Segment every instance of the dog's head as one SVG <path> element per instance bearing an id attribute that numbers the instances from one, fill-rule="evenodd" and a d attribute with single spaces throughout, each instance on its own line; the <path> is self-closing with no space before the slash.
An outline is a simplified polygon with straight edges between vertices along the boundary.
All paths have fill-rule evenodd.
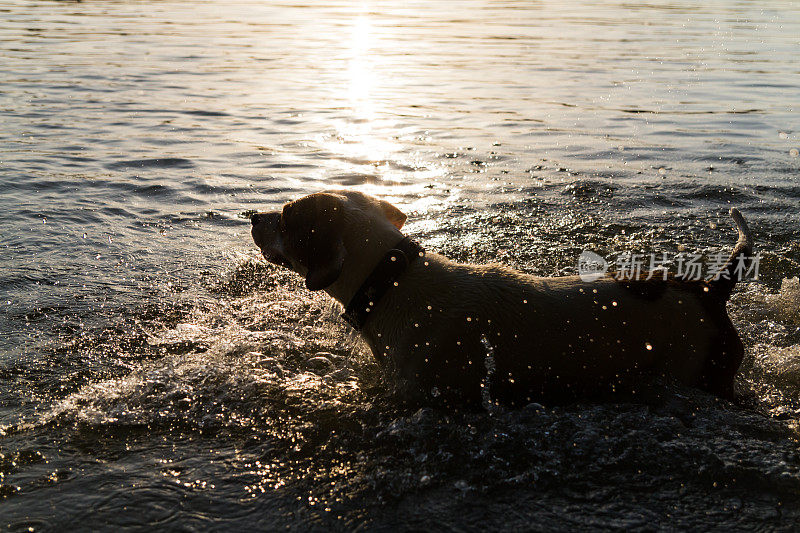
<path id="1" fill-rule="evenodd" d="M 258 213 L 251 216 L 253 238 L 268 261 L 291 269 L 305 277 L 306 287 L 311 290 L 327 289 L 335 283 L 345 281 L 357 288 L 378 261 L 403 236 L 400 232 L 407 216 L 388 202 L 354 191 L 326 191 L 309 195 L 284 205 L 281 212 Z"/>

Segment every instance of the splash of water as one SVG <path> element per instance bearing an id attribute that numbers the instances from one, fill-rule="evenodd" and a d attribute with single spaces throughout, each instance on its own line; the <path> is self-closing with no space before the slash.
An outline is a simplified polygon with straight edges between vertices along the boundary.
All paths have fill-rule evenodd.
<path id="1" fill-rule="evenodd" d="M 497 403 L 491 398 L 491 383 L 496 370 L 496 366 L 495 351 L 493 346 L 485 335 L 481 335 L 481 342 L 484 347 L 486 355 L 484 359 L 484 365 L 486 369 L 486 373 L 481 383 L 481 389 L 482 407 L 490 414 L 494 413 L 499 407 Z"/>

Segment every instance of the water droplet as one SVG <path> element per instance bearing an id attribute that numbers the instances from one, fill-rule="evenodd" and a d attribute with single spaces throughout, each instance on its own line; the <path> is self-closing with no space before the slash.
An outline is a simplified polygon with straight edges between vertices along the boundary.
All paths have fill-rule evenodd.
<path id="1" fill-rule="evenodd" d="M 465 491 L 469 489 L 469 486 L 467 482 L 463 480 L 459 480 L 454 483 L 454 486 L 458 489 L 462 491 Z"/>

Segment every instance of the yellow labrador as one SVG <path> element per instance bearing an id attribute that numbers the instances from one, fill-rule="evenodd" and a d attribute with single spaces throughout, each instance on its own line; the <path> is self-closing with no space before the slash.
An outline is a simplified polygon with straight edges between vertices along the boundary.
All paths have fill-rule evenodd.
<path id="1" fill-rule="evenodd" d="M 346 308 L 344 318 L 359 331 L 378 360 L 390 364 L 423 393 L 454 403 L 479 403 L 490 390 L 492 400 L 511 405 L 555 397 L 575 397 L 616 390 L 632 391 L 643 375 L 668 376 L 683 384 L 697 386 L 725 398 L 732 398 L 734 377 L 743 357 L 743 346 L 724 308 L 734 285 L 734 261 L 752 256 L 752 238 L 738 210 L 730 210 L 739 230 L 739 240 L 722 277 L 711 281 L 687 281 L 661 278 L 620 281 L 608 275 L 594 281 L 583 281 L 577 276 L 549 278 L 532 276 L 500 266 L 459 264 L 424 249 L 400 232 L 407 217 L 390 203 L 355 191 L 325 191 L 286 204 L 282 211 L 252 215 L 252 236 L 267 260 L 302 274 L 309 290 L 324 290 Z"/>

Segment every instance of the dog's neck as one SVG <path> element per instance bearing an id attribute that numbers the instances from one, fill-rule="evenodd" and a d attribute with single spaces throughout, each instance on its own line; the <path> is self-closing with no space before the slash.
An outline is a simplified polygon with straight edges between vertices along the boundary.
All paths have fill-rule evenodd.
<path id="1" fill-rule="evenodd" d="M 366 324 L 376 306 L 381 302 L 386 294 L 399 286 L 400 280 L 413 263 L 424 256 L 424 249 L 410 237 L 404 237 L 396 246 L 389 250 L 355 293 L 345 309 L 342 318 L 359 332 Z"/>
<path id="2" fill-rule="evenodd" d="M 345 243 L 347 253 L 340 277 L 335 282 L 325 289 L 328 294 L 339 302 L 342 306 L 346 307 L 355 294 L 387 253 L 405 237 L 400 231 L 395 231 L 390 234 L 381 236 L 372 236 L 364 241 L 351 244 Z"/>

